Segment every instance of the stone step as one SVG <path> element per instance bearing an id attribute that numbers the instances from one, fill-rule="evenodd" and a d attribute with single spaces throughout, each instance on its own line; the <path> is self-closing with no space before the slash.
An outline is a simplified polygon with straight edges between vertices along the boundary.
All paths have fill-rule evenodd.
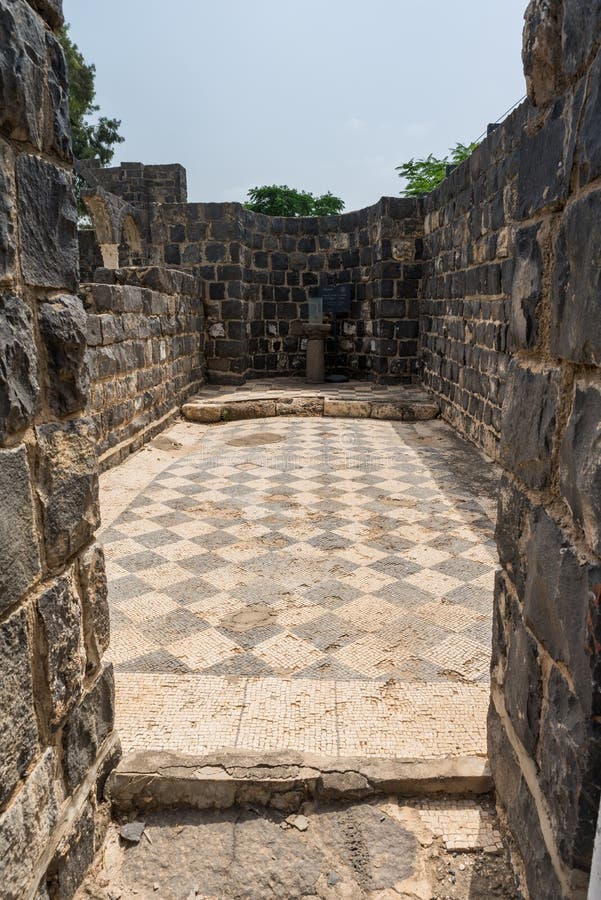
<path id="1" fill-rule="evenodd" d="M 198 809 L 227 809 L 236 804 L 250 803 L 295 813 L 306 801 L 355 801 L 382 795 L 405 797 L 444 795 L 480 795 L 490 792 L 493 787 L 487 760 L 480 756 L 410 760 L 371 758 L 342 759 L 292 751 L 264 753 L 225 750 L 200 756 L 191 756 L 180 753 L 148 751 L 133 753 L 123 758 L 106 783 L 106 797 L 119 812 L 180 807 L 190 807 Z"/>
<path id="2" fill-rule="evenodd" d="M 396 391 L 394 397 L 380 399 L 349 397 L 329 397 L 319 393 L 277 393 L 272 391 L 259 394 L 255 392 L 248 396 L 237 396 L 195 397 L 182 405 L 182 414 L 187 420 L 208 423 L 280 416 L 318 416 L 348 418 L 367 418 L 410 422 L 431 420 L 439 416 L 439 407 L 437 402 L 423 391 L 415 392 L 408 390 L 406 396 L 399 397 Z"/>

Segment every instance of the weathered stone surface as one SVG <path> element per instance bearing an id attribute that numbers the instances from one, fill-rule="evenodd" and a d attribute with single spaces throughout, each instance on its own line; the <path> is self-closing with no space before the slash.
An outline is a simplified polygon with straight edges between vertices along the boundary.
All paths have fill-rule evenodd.
<path id="1" fill-rule="evenodd" d="M 98 544 L 94 544 L 83 552 L 79 560 L 79 575 L 82 594 L 87 661 L 88 669 L 96 667 L 102 655 L 108 648 L 110 640 L 110 627 L 107 579 L 105 568 L 105 561 L 103 548 Z"/>
<path id="2" fill-rule="evenodd" d="M 0 55 L 0 127 L 3 133 L 17 141 L 29 141 L 36 147 L 41 147 L 44 85 L 44 70 L 46 54 L 44 26 L 42 22 L 29 6 L 19 0 L 3 0 L 0 4 L 0 29 L 3 37 Z"/>
<path id="3" fill-rule="evenodd" d="M 19 225 L 21 240 L 21 267 L 25 281 L 30 285 L 70 289 L 77 289 L 78 268 L 77 214 L 73 191 L 72 177 L 69 172 L 35 157 L 23 154 L 18 158 L 16 167 L 17 177 Z"/>
<path id="4" fill-rule="evenodd" d="M 0 860 L 2 860 L 2 895 L 5 900 L 22 900 L 32 874 L 33 865 L 46 845 L 57 819 L 57 803 L 53 779 L 55 762 L 55 751 L 48 748 L 27 780 L 24 786 L 6 812 L 0 816 Z"/>
<path id="5" fill-rule="evenodd" d="M 8 144 L 0 139 L 0 281 L 11 280 L 15 274 L 16 237 L 14 167 L 14 153 Z"/>
<path id="6" fill-rule="evenodd" d="M 94 807 L 92 803 L 88 803 L 68 834 L 58 847 L 51 868 L 55 873 L 51 883 L 56 896 L 64 900 L 71 900 L 75 895 L 94 859 L 95 847 L 95 834 Z"/>
<path id="7" fill-rule="evenodd" d="M 371 411 L 371 404 L 369 401 L 347 400 L 341 399 L 339 400 L 324 398 L 324 407 L 323 412 L 324 416 L 335 417 L 348 417 L 369 418 Z"/>
<path id="8" fill-rule="evenodd" d="M 601 131 L 598 124 L 601 118 L 601 49 L 600 49 L 591 68 L 587 92 L 578 138 L 576 162 L 577 162 L 580 185 L 583 186 L 601 175 Z M 584 0 L 586 4 L 590 0 Z"/>
<path id="9" fill-rule="evenodd" d="M 542 676 L 538 658 L 537 645 L 524 626 L 517 604 L 507 595 L 506 600 L 507 606 L 511 607 L 511 611 L 506 607 L 505 615 L 507 622 L 506 630 L 509 644 L 504 684 L 505 705 L 516 733 L 529 755 L 533 757 L 536 751 L 539 729 L 539 721 L 542 704 Z"/>
<path id="10" fill-rule="evenodd" d="M 584 530 L 587 541 L 596 553 L 601 554 L 601 386 L 577 381 L 575 389 L 573 406 L 561 446 L 560 455 L 560 473 L 562 493 L 569 505 L 575 519 Z"/>
<path id="11" fill-rule="evenodd" d="M 90 766 L 94 763 L 99 749 L 112 730 L 114 719 L 114 682 L 112 664 L 105 664 L 95 682 L 85 694 L 79 705 L 72 710 L 66 724 L 63 735 L 63 763 L 66 781 L 70 790 L 74 790 L 85 776 Z"/>
<path id="12" fill-rule="evenodd" d="M 41 334 L 45 344 L 48 375 L 48 397 L 50 405 L 57 415 L 63 416 L 83 408 L 86 404 L 89 390 L 89 382 L 87 366 L 85 361 L 87 328 L 87 316 L 80 298 L 73 296 L 61 296 L 48 303 L 41 304 L 38 317 Z"/>
<path id="13" fill-rule="evenodd" d="M 501 479 L 499 486 L 498 508 L 495 535 L 501 565 L 506 571 L 516 587 L 518 596 L 523 597 L 527 567 L 525 557 L 525 546 L 530 534 L 532 505 L 528 497 L 505 473 Z"/>
<path id="14" fill-rule="evenodd" d="M 290 399 L 280 398 L 276 400 L 276 415 L 313 416 L 320 416 L 323 414 L 324 404 L 323 398 L 312 398 L 291 398 Z"/>
<path id="15" fill-rule="evenodd" d="M 69 110 L 69 93 L 67 63 L 59 40 L 47 30 L 46 39 L 48 62 L 48 84 L 49 110 L 45 120 L 44 144 L 59 156 L 70 162 L 72 158 L 71 137 L 71 128 Z"/>
<path id="16" fill-rule="evenodd" d="M 78 419 L 63 423 L 48 423 L 37 428 L 39 455 L 37 478 L 38 495 L 41 503 L 46 561 L 49 568 L 57 568 L 89 541 L 100 522 L 98 499 L 98 481 L 96 447 L 95 441 L 96 431 L 91 419 Z"/>
<path id="17" fill-rule="evenodd" d="M 530 534 L 524 545 L 528 564 L 524 596 L 524 614 L 526 622 L 534 634 L 556 661 L 566 666 L 574 680 L 574 686 L 584 710 L 591 714 L 593 687 L 591 673 L 591 660 L 588 647 L 589 608 L 601 587 L 601 567 L 582 564 L 568 537 L 541 507 L 531 513 Z"/>
<path id="18" fill-rule="evenodd" d="M 206 423 L 212 423 L 220 421 L 221 417 L 221 407 L 218 405 L 210 405 L 199 402 L 192 402 L 183 404 L 182 411 L 183 414 L 188 420 Z"/>
<path id="19" fill-rule="evenodd" d="M 28 768 L 38 751 L 38 738 L 33 696 L 32 676 L 30 658 L 31 649 L 27 629 L 27 622 L 24 610 L 18 610 L 0 626 L 0 706 L 2 713 L 0 728 L 0 809 L 5 805 L 18 781 L 25 776 Z"/>
<path id="20" fill-rule="evenodd" d="M 556 369 L 535 371 L 520 364 L 519 359 L 514 359 L 509 368 L 502 421 L 500 451 L 502 463 L 517 475 L 527 486 L 541 489 L 548 483 L 551 473 L 551 461 L 557 418 L 558 390 L 559 375 Z"/>
<path id="21" fill-rule="evenodd" d="M 60 578 L 38 598 L 37 607 L 46 646 L 46 664 L 48 684 L 52 705 L 51 725 L 55 726 L 61 721 L 78 700 L 81 693 L 84 670 L 82 647 L 82 620 L 81 611 L 74 587 L 73 574 L 69 573 Z"/>
<path id="22" fill-rule="evenodd" d="M 551 350 L 556 356 L 579 363 L 601 366 L 601 268 L 598 264 L 601 253 L 601 233 L 599 228 L 591 226 L 601 218 L 601 189 L 584 196 L 569 207 L 565 214 L 555 248 L 556 261 L 553 282 L 553 297 L 551 335 Z"/>
<path id="23" fill-rule="evenodd" d="M 540 756 L 540 782 L 551 815 L 559 851 L 567 867 L 588 871 L 590 866 L 601 790 L 601 727 L 593 722 L 589 723 L 581 704 L 557 668 L 553 667 L 550 674 L 545 707 L 541 723 Z"/>
<path id="24" fill-rule="evenodd" d="M 589 59 L 601 30 L 601 0 L 563 0 L 562 44 L 563 58 L 563 69 L 568 76 L 572 76 L 584 67 Z"/>
<path id="25" fill-rule="evenodd" d="M 519 155 L 516 207 L 517 218 L 526 219 L 546 207 L 558 204 L 566 199 L 569 187 L 569 175 L 572 165 L 575 141 L 574 123 L 578 121 L 578 112 L 582 102 L 582 91 L 578 91 L 574 96 L 567 96 L 556 102 L 544 125 L 534 132 L 526 131 L 520 144 Z"/>
<path id="26" fill-rule="evenodd" d="M 33 499 L 30 484 L 30 476 L 25 447 L 21 446 L 14 449 L 0 450 L 0 536 L 0 612 L 9 607 L 22 596 L 40 571 L 40 564 L 33 507 Z"/>
<path id="27" fill-rule="evenodd" d="M 62 0 L 27 0 L 30 6 L 38 12 L 53 29 L 59 28 L 63 23 L 63 17 Z"/>
<path id="28" fill-rule="evenodd" d="M 525 23 L 523 33 L 522 57 L 528 97 L 535 106 L 542 106 L 554 100 L 562 91 L 564 84 L 562 61 L 561 31 L 562 25 L 562 0 L 531 0 L 525 14 Z"/>
<path id="29" fill-rule="evenodd" d="M 0 440 L 4 440 L 8 434 L 16 432 L 28 425 L 39 408 L 39 394 L 37 354 L 34 338 L 31 312 L 25 303 L 15 295 L 7 294 L 0 297 Z"/>
<path id="30" fill-rule="evenodd" d="M 543 259 L 538 237 L 541 227 L 538 225 L 518 230 L 515 239 L 515 262 L 511 292 L 510 344 L 513 350 L 534 346 L 538 336 L 538 310 L 542 295 L 542 281 Z"/>
<path id="31" fill-rule="evenodd" d="M 528 887 L 534 897 L 543 897 L 547 900 L 564 900 L 565 895 L 546 847 L 535 802 L 521 772 L 520 766 L 507 736 L 504 724 L 491 701 L 487 723 L 488 753 L 498 801 L 506 815 L 510 829 L 519 837 L 520 844 L 519 848 L 524 864 Z"/>
<path id="32" fill-rule="evenodd" d="M 276 415 L 276 407 L 275 400 L 265 400 L 249 401 L 251 400 L 231 403 L 223 405 L 221 414 L 221 418 L 225 421 L 229 421 L 267 417 L 272 417 Z"/>

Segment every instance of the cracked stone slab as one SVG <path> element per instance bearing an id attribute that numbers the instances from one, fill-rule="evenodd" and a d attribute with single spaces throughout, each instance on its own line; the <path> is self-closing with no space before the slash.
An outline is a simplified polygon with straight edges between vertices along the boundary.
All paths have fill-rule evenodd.
<path id="1" fill-rule="evenodd" d="M 406 760 L 375 758 L 340 759 L 292 751 L 276 753 L 252 753 L 237 751 L 224 751 L 197 757 L 174 753 L 149 751 L 130 754 L 121 761 L 108 780 L 105 792 L 115 808 L 122 810 L 167 808 L 180 805 L 203 809 L 226 809 L 238 803 L 248 802 L 297 812 L 303 802 L 313 799 L 347 801 L 387 794 L 398 796 L 449 794 L 485 794 L 493 788 L 487 761 L 482 757 L 440 758 L 429 760 Z"/>

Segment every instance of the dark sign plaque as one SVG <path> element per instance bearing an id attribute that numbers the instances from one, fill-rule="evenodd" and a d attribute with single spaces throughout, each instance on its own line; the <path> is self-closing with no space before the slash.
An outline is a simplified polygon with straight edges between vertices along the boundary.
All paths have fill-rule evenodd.
<path id="1" fill-rule="evenodd" d="M 331 285 L 322 287 L 321 292 L 323 300 L 323 310 L 324 314 L 338 315 L 351 313 L 351 286 L 347 284 L 345 285 Z"/>

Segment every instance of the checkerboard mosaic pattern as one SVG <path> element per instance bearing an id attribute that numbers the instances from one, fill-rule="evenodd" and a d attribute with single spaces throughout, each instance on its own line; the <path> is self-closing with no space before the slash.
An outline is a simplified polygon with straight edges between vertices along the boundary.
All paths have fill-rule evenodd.
<path id="1" fill-rule="evenodd" d="M 232 423 L 204 428 L 198 452 L 174 461 L 153 479 L 103 533 L 108 572 L 112 622 L 111 656 L 120 679 L 128 674 L 188 676 L 197 672 L 210 677 L 360 682 L 393 682 L 423 684 L 486 684 L 490 660 L 492 591 L 497 552 L 493 540 L 493 478 L 479 453 L 449 435 L 447 442 L 428 441 L 428 426 L 368 420 L 272 419 Z"/>

